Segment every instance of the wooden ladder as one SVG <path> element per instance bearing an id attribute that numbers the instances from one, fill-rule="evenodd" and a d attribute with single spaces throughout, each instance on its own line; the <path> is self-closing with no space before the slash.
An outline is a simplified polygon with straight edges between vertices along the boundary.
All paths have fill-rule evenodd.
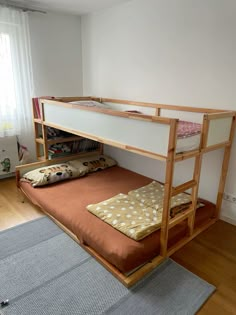
<path id="1" fill-rule="evenodd" d="M 194 165 L 193 178 L 190 180 L 174 188 L 172 187 L 174 171 L 175 159 L 175 154 L 176 140 L 174 136 L 176 134 L 177 122 L 175 120 L 170 128 L 170 139 L 168 151 L 168 156 L 166 164 L 165 189 L 164 193 L 163 212 L 160 242 L 161 248 L 160 252 L 161 256 L 165 257 L 170 255 L 176 250 L 182 246 L 182 243 L 186 243 L 186 239 L 190 239 L 194 231 L 195 216 L 197 204 L 198 191 L 200 178 L 200 173 L 202 161 L 202 152 L 197 152 L 195 156 L 191 156 L 195 159 Z M 174 218 L 170 218 L 170 210 L 171 198 L 174 196 L 184 192 L 189 189 L 191 189 L 191 200 L 192 202 L 188 209 L 187 209 L 181 213 L 177 214 Z M 187 219 L 187 229 L 188 229 L 186 237 L 168 249 L 168 238 L 169 230 L 178 224 Z"/>

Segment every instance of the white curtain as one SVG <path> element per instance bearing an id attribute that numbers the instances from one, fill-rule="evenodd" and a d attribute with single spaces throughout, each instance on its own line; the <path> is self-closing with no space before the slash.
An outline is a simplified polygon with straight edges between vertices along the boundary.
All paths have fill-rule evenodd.
<path id="1" fill-rule="evenodd" d="M 31 102 L 31 98 L 33 94 L 33 87 L 31 59 L 28 20 L 28 14 L 22 11 L 4 7 L 0 5 L 0 137 L 18 135 L 24 145 L 32 138 L 33 132 Z"/>

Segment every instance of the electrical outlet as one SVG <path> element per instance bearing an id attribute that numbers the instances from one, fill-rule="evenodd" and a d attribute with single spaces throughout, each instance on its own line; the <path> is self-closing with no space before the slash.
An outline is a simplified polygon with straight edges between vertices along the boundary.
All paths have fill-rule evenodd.
<path id="1" fill-rule="evenodd" d="M 236 204 L 236 196 L 234 195 L 232 195 L 228 193 L 224 193 L 223 195 L 223 199 L 225 200 Z"/>

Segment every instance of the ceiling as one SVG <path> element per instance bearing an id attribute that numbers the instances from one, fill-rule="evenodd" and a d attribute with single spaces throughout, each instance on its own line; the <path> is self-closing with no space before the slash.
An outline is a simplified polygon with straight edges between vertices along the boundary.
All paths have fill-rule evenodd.
<path id="1" fill-rule="evenodd" d="M 5 4 L 21 6 L 27 7 L 33 9 L 37 9 L 41 10 L 48 11 L 62 12 L 71 14 L 80 15 L 86 14 L 107 8 L 115 6 L 118 4 L 123 3 L 130 0 L 16 0 L 12 1 L 4 0 L 0 2 L 0 4 Z"/>

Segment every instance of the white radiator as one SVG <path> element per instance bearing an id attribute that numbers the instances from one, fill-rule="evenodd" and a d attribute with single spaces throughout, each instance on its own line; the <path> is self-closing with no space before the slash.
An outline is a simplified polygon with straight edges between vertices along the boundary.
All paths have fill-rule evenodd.
<path id="1" fill-rule="evenodd" d="M 17 142 L 16 136 L 8 136 L 10 137 L 6 137 L 0 138 L 0 178 L 2 178 L 14 175 L 15 171 L 15 166 L 19 164 Z"/>

